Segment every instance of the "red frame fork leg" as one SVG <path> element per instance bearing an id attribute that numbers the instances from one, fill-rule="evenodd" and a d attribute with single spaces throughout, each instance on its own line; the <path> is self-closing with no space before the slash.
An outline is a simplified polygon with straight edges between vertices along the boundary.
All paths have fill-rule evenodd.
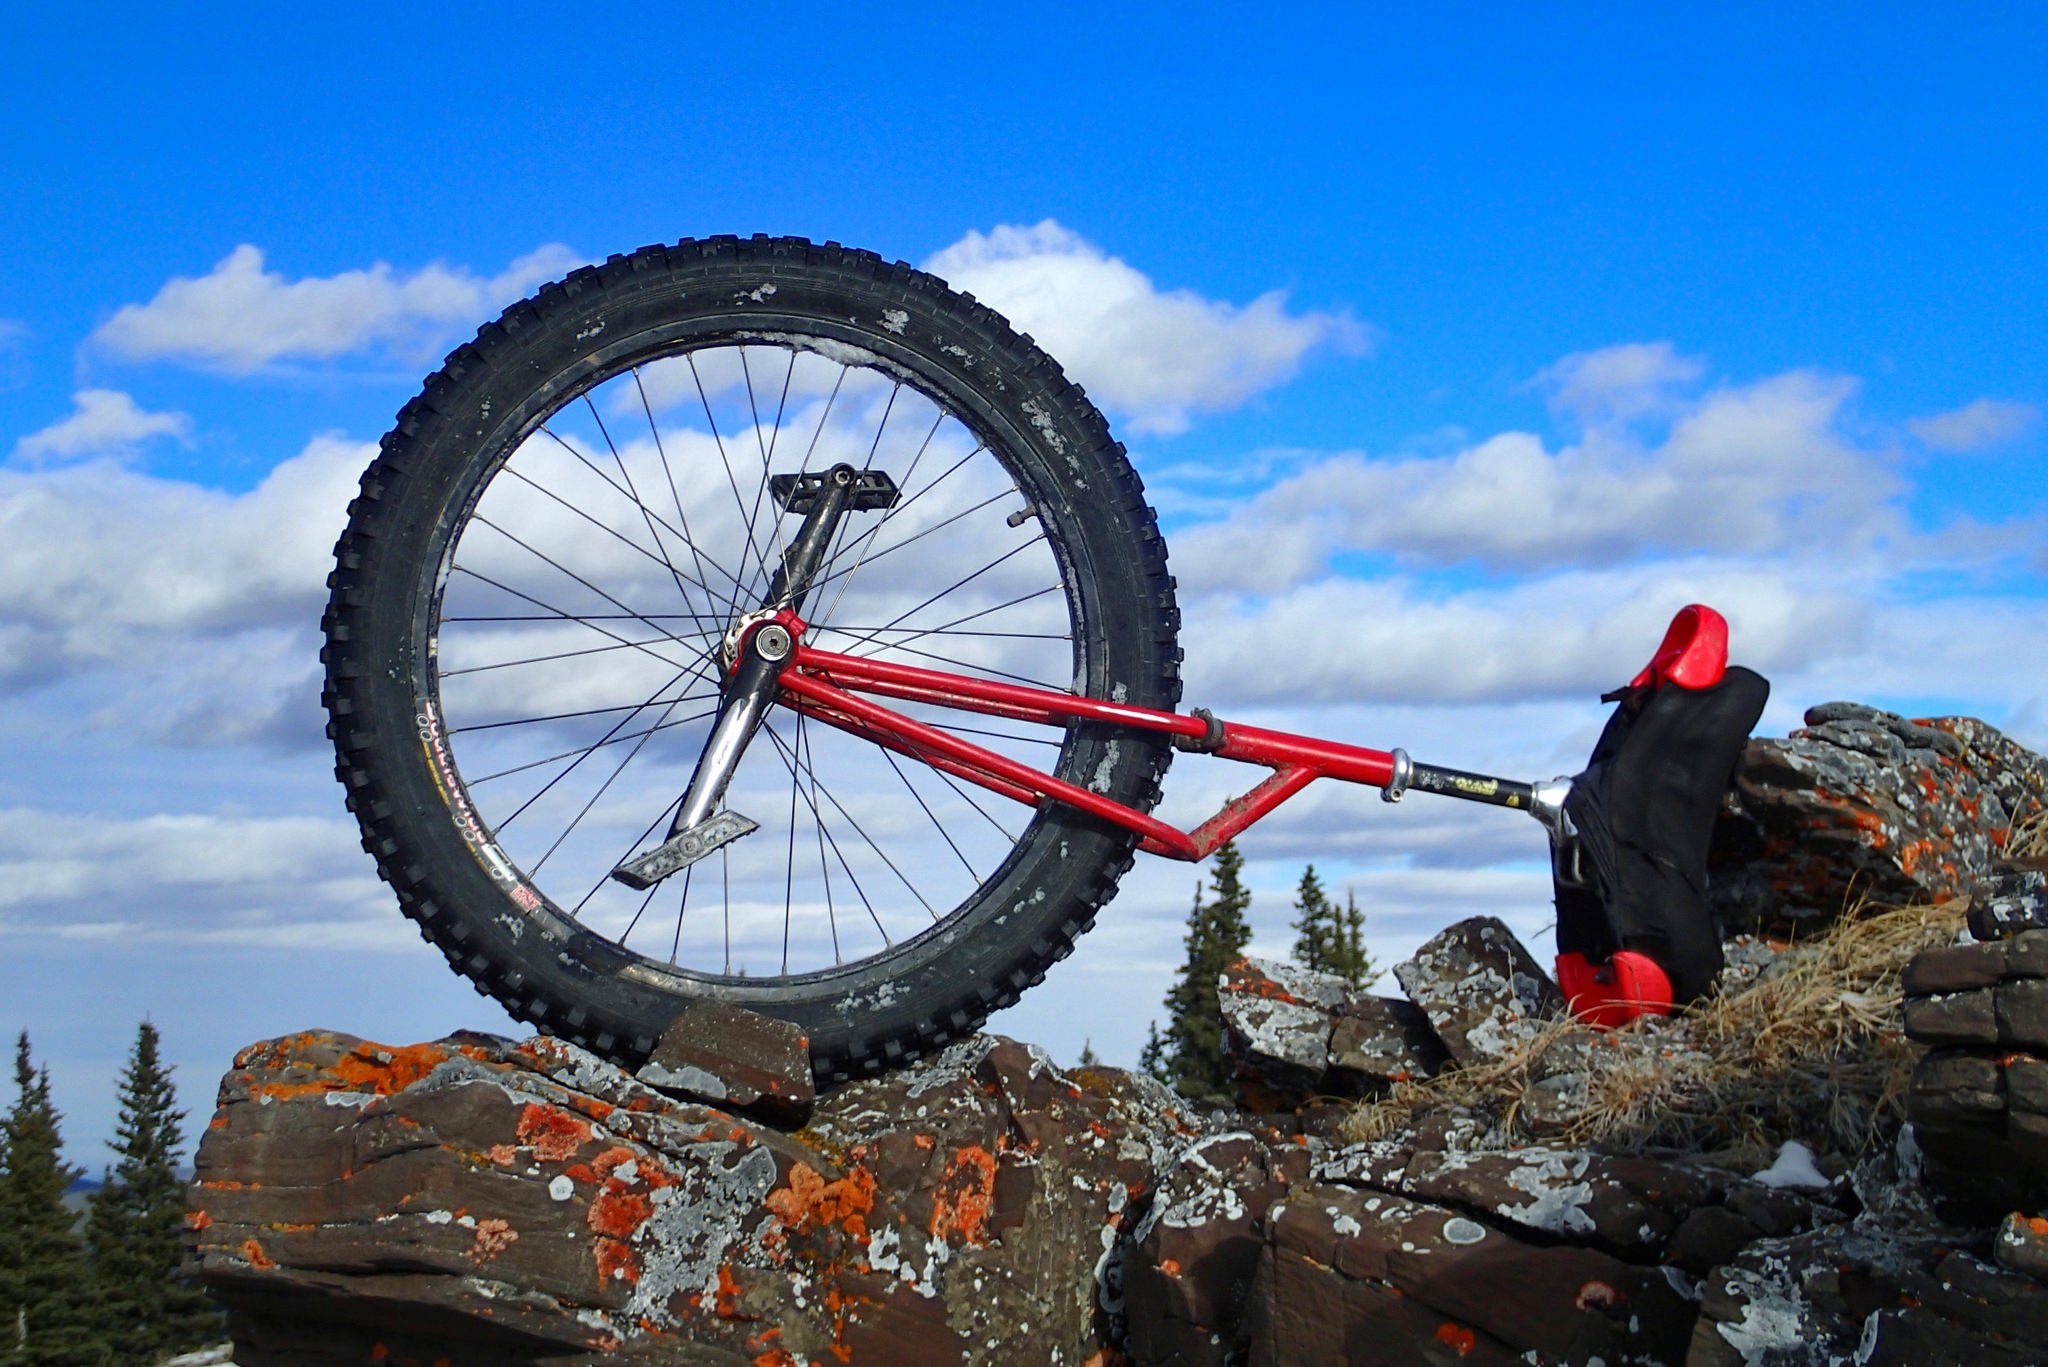
<path id="1" fill-rule="evenodd" d="M 810 717 L 929 764 L 1028 806 L 1051 798 L 1136 832 L 1143 850 L 1185 861 L 1198 861 L 1322 776 L 1389 789 L 1406 768 L 1406 756 L 1216 720 L 1206 713 L 1184 715 L 798 646 L 779 679 L 783 701 Z M 895 711 L 861 694 L 871 694 L 1054 726 L 1079 718 L 1169 734 L 1177 746 L 1272 768 L 1273 774 L 1187 833 L 1125 805 Z"/>

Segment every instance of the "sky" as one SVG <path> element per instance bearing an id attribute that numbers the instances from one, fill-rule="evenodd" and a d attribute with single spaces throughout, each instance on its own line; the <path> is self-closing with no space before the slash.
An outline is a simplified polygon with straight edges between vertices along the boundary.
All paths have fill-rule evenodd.
<path id="1" fill-rule="evenodd" d="M 1766 735 L 1831 698 L 1978 717 L 2048 747 L 2048 370 L 2048 131 L 2040 91 L 2048 13 L 2035 6 L 1587 6 L 1313 7 L 1272 25 L 1201 6 L 787 7 L 772 11 L 499 5 L 489 14 L 368 4 L 330 15 L 114 5 L 87 31 L 51 10 L 13 16 L 0 62 L 0 870 L 0 1030 L 27 1029 L 52 1074 L 74 1161 L 105 1162 L 116 1076 L 142 1016 L 157 1022 L 196 1131 L 237 1047 L 307 1026 L 404 1043 L 463 1027 L 523 1033 L 417 938 L 360 852 L 320 727 L 317 650 L 324 577 L 356 476 L 418 380 L 500 308 L 579 263 L 681 236 L 765 232 L 838 240 L 936 271 L 1029 331 L 1102 404 L 1162 516 L 1185 615 L 1186 706 L 1530 779 L 1577 769 L 1605 717 L 1596 695 L 1635 672 L 1678 605 L 1705 600 L 1730 617 L 1734 657 L 1773 680 Z M 1318 784 L 1244 837 L 1257 951 L 1284 954 L 1302 865 L 1359 899 L 1383 964 L 1463 915 L 1498 913 L 1549 954 L 1542 833 L 1513 814 Z M 1131 1063 L 1175 969 L 1196 870 L 1145 859 L 1073 957 L 990 1028 Z M 1191 826 L 1258 772 L 1183 756 L 1161 813 Z"/>

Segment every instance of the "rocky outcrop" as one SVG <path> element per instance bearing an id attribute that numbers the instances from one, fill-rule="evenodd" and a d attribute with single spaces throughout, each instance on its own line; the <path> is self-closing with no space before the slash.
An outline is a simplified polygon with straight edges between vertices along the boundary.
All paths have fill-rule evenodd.
<path id="1" fill-rule="evenodd" d="M 320 1031 L 256 1045 L 239 1057 L 199 1150 L 194 1225 L 201 1276 L 228 1310 L 242 1367 L 416 1358 L 423 1362 L 1083 1362 L 1122 1333 L 1118 1233 L 1173 1151 L 1201 1132 L 1157 1084 L 1118 1073 L 1062 1074 L 1037 1050 L 984 1036 L 959 1044 L 914 1069 L 835 1092 L 794 1135 L 703 1104 L 677 1100 L 571 1045 L 543 1037 L 520 1044 L 477 1036 L 393 1049 Z"/>
<path id="2" fill-rule="evenodd" d="M 1926 1046 L 1906 1098 L 1913 1125 L 1820 1164 L 1794 1145 L 1754 1179 L 1685 1153 L 1600 1151 L 1564 1142 L 1621 1055 L 1648 1080 L 1712 1071 L 1682 1014 L 1599 1033 L 1565 1020 L 1555 984 L 1499 920 L 1452 925 L 1395 970 L 1405 1001 L 1283 964 L 1241 960 L 1221 983 L 1225 1037 L 1239 1073 L 1238 1109 L 1186 1103 L 1149 1079 L 1112 1069 L 1060 1069 L 1035 1047 L 978 1035 L 895 1073 L 814 1096 L 801 1032 L 738 1010 L 690 1007 L 635 1075 L 561 1041 L 468 1035 L 395 1048 L 319 1031 L 253 1045 L 235 1061 L 199 1151 L 192 1237 L 200 1276 L 228 1310 L 241 1366 L 343 1364 L 1071 1364 L 1082 1367 L 1329 1363 L 1730 1365 L 2048 1363 L 2048 864 L 2006 858 L 2013 817 L 2039 808 L 2047 766 L 1978 722 L 1907 720 L 1833 704 L 1790 740 L 1752 745 L 1722 846 L 1749 842 L 1751 864 L 1723 865 L 1716 886 L 1753 926 L 1832 915 L 1844 891 L 1968 892 L 1976 942 L 1926 951 L 1904 973 L 1906 1031 Z M 1795 981 L 1814 950 L 1747 934 L 1728 945 L 1729 983 Z M 1503 1079 L 1499 1098 L 1444 1100 L 1410 1111 L 1406 1084 L 1477 1078 Z M 1344 1142 L 1348 1099 L 1392 1096 L 1399 1128 L 1373 1122 L 1374 1143 Z"/>
<path id="3" fill-rule="evenodd" d="M 2048 763 L 1984 723 L 1970 718 L 1910 719 L 1856 703 L 1829 703 L 1808 710 L 1805 727 L 1784 740 L 1752 740 L 1739 767 L 1732 802 L 1716 830 L 1710 895 L 1727 931 L 1767 929 L 1785 933 L 1831 920 L 1853 896 L 1892 904 L 1945 898 L 1974 889 L 1992 870 L 2015 825 L 2036 816 L 2048 800 Z"/>
<path id="4" fill-rule="evenodd" d="M 1312 1097 L 1356 1098 L 1384 1093 L 1393 1083 L 1433 1077 L 1449 1058 L 1426 1013 L 1408 1001 L 1377 996 L 1354 988 L 1343 979 L 1283 962 L 1247 958 L 1236 961 L 1221 975 L 1219 994 L 1225 1041 L 1239 1074 L 1239 1105 L 1251 1112 L 1266 1112 L 1298 1107 Z"/>

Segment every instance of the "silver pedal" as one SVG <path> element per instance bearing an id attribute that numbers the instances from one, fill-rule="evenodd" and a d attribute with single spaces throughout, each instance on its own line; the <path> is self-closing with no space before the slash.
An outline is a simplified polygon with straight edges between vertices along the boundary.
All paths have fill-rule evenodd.
<path id="1" fill-rule="evenodd" d="M 646 889 L 730 843 L 758 829 L 758 823 L 734 811 L 726 810 L 715 814 L 687 830 L 677 833 L 644 854 L 625 861 L 611 872 L 612 878 L 636 890 Z"/>

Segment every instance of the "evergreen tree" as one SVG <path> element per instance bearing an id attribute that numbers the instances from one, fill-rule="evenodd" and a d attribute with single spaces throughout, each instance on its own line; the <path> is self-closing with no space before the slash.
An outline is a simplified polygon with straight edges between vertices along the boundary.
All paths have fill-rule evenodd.
<path id="1" fill-rule="evenodd" d="M 201 1346 L 221 1336 L 220 1319 L 201 1290 L 179 1278 L 186 1199 L 176 1167 L 184 1136 L 169 1068 L 160 1061 L 158 1030 L 145 1018 L 121 1081 L 119 1122 L 112 1146 L 120 1157 L 91 1202 L 87 1231 L 99 1300 L 116 1362 L 149 1363 L 164 1355 Z"/>
<path id="2" fill-rule="evenodd" d="M 1240 881 L 1244 860 L 1231 841 L 1216 852 L 1208 902 L 1203 900 L 1199 884 L 1190 913 L 1185 944 L 1187 957 L 1180 976 L 1165 999 L 1169 1014 L 1160 1062 L 1163 1078 L 1184 1096 L 1197 1097 L 1227 1092 L 1231 1079 L 1230 1065 L 1224 1054 L 1217 983 L 1224 968 L 1241 956 L 1251 934 L 1246 914 L 1252 897 Z"/>
<path id="3" fill-rule="evenodd" d="M 1302 967 L 1316 972 L 1337 973 L 1342 956 L 1343 932 L 1339 914 L 1329 900 L 1312 864 L 1306 866 L 1298 887 L 1295 905 L 1298 915 L 1293 924 L 1296 934 L 1292 958 Z"/>
<path id="4" fill-rule="evenodd" d="M 1348 891 L 1346 908 L 1342 914 L 1342 941 L 1344 948 L 1344 966 L 1341 972 L 1353 986 L 1362 988 L 1370 985 L 1380 975 L 1380 968 L 1367 949 L 1364 934 L 1365 916 L 1358 905 L 1355 893 Z"/>
<path id="5" fill-rule="evenodd" d="M 1084 1040 L 1084 1046 L 1075 1065 L 1079 1068 L 1089 1068 L 1100 1067 L 1101 1061 L 1092 1049 L 1092 1040 Z"/>
<path id="6" fill-rule="evenodd" d="M 1299 915 L 1293 924 L 1297 934 L 1293 954 L 1295 961 L 1305 968 L 1338 976 L 1356 987 L 1365 987 L 1378 976 L 1379 969 L 1367 950 L 1364 937 L 1365 914 L 1358 907 L 1355 894 L 1347 894 L 1346 906 L 1339 908 L 1330 900 L 1311 864 L 1306 867 L 1297 891 L 1296 907 Z"/>
<path id="7" fill-rule="evenodd" d="M 1155 1021 L 1148 1024 L 1148 1035 L 1139 1057 L 1139 1070 L 1163 1082 L 1168 1080 L 1165 1058 L 1165 1042 Z"/>
<path id="8" fill-rule="evenodd" d="M 98 1318 L 89 1313 L 90 1267 L 71 1212 L 63 1204 L 64 1193 L 81 1172 L 61 1160 L 60 1115 L 53 1106 L 48 1073 L 33 1066 L 26 1030 L 18 1038 L 15 1064 L 16 1102 L 0 1126 L 6 1161 L 0 1176 L 0 1290 L 8 1299 L 0 1305 L 0 1363 L 7 1367 L 97 1367 L 109 1361 Z"/>

